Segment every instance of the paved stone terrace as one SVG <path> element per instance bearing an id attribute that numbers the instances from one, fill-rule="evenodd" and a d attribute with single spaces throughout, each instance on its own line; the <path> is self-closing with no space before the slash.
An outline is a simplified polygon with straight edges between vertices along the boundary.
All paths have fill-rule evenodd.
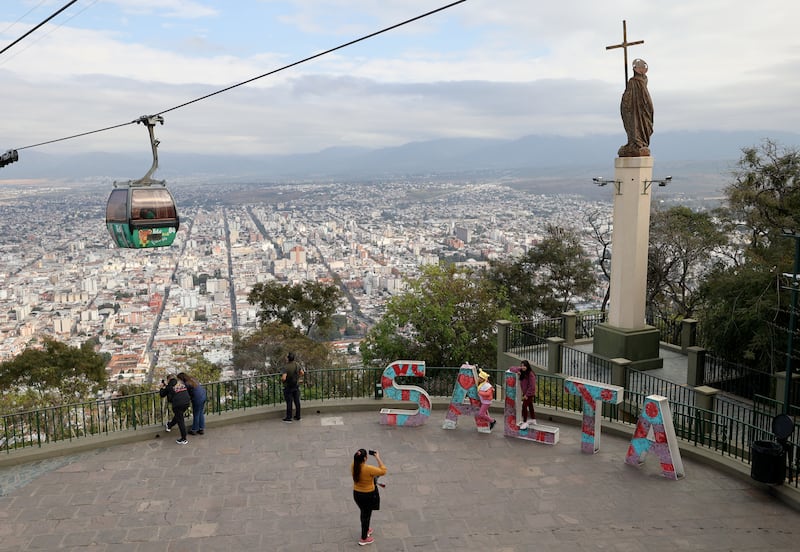
<path id="1" fill-rule="evenodd" d="M 0 550 L 27 551 L 58 550 L 127 552 L 160 551 L 341 551 L 358 549 L 358 511 L 352 500 L 349 464 L 356 448 L 378 448 L 389 469 L 380 510 L 372 516 L 376 542 L 365 550 L 382 551 L 576 552 L 602 550 L 621 552 L 693 550 L 734 551 L 797 551 L 800 540 L 800 515 L 771 496 L 766 488 L 684 456 L 686 478 L 676 481 L 663 479 L 654 456 L 638 469 L 624 464 L 627 439 L 603 433 L 600 453 L 593 456 L 580 453 L 580 426 L 560 422 L 560 444 L 549 446 L 504 437 L 499 424 L 492 435 L 478 434 L 471 419 L 462 418 L 456 430 L 443 430 L 444 408 L 436 407 L 428 424 L 417 428 L 381 427 L 377 410 L 319 412 L 307 406 L 302 422 L 282 424 L 280 411 L 269 412 L 252 421 L 211 425 L 204 436 L 191 437 L 187 447 L 175 444 L 176 432 L 153 431 L 149 439 L 0 469 Z"/>

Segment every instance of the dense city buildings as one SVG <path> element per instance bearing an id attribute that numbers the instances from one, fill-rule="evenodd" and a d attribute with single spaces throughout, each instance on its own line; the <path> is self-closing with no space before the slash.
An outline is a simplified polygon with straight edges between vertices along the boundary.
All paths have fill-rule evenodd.
<path id="1" fill-rule="evenodd" d="M 491 259 L 519 256 L 539 240 L 545 223 L 585 228 L 588 214 L 609 217 L 611 202 L 590 200 L 578 195 L 541 195 L 500 180 L 419 179 L 372 182 L 204 185 L 186 181 L 173 186 L 182 222 L 175 244 L 167 249 L 131 250 L 115 248 L 105 230 L 103 216 L 108 189 L 102 184 L 3 183 L 0 195 L 4 215 L 0 225 L 4 239 L 0 247 L 0 362 L 11 358 L 45 335 L 77 346 L 89 339 L 96 339 L 100 352 L 111 354 L 110 381 L 148 382 L 154 373 L 175 369 L 186 354 L 198 352 L 225 369 L 230 367 L 232 334 L 255 329 L 258 310 L 246 300 L 254 284 L 274 279 L 289 283 L 311 280 L 341 284 L 348 300 L 344 312 L 356 338 L 380 317 L 388 297 L 404 289 L 403 277 L 417 275 L 420 266 L 445 260 L 478 266 Z M 588 254 L 596 248 L 586 231 Z M 599 297 L 586 297 L 587 304 Z"/>

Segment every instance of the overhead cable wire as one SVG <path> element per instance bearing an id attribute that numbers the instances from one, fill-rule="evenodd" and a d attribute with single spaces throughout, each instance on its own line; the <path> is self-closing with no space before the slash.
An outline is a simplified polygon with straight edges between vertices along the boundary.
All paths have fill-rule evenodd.
<path id="1" fill-rule="evenodd" d="M 78 1 L 76 0 L 72 0 L 65 5 L 54 13 L 31 29 L 26 33 L 11 43 L 1 50 L 0 49 L 0 54 L 2 54 L 16 44 L 31 34 L 72 5 Z"/>
<path id="2" fill-rule="evenodd" d="M 273 70 L 230 86 L 155 113 L 155 115 L 162 115 L 201 101 L 244 85 L 315 59 L 403 26 L 422 19 L 467 1 L 468 0 L 458 0 L 441 7 L 353 40 Z M 110 130 L 137 123 L 140 118 L 136 120 L 64 137 L 16 148 L 16 150 L 28 149 Z"/>
<path id="3" fill-rule="evenodd" d="M 0 32 L 0 36 L 4 34 L 15 25 L 21 21 L 31 13 L 43 4 L 47 0 L 39 0 L 39 3 L 29 9 L 26 13 L 21 16 L 15 21 L 9 24 Z"/>
<path id="4" fill-rule="evenodd" d="M 4 65 L 9 60 L 23 52 L 29 47 L 37 43 L 48 36 L 56 30 L 60 28 L 64 25 L 90 8 L 100 0 L 93 0 L 92 2 L 81 9 L 81 10 L 67 18 L 65 20 L 46 32 L 31 43 L 26 45 L 26 46 L 12 54 L 11 56 L 0 61 L 0 65 Z"/>

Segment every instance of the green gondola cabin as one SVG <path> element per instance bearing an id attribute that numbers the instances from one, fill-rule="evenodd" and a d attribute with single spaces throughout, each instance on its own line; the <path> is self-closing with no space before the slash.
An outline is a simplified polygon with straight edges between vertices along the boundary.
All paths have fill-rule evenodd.
<path id="1" fill-rule="evenodd" d="M 106 212 L 106 225 L 111 236 L 116 245 L 121 248 L 147 248 L 171 246 L 179 228 L 179 221 L 173 197 L 165 186 L 153 185 L 142 187 L 123 185 L 111 191 L 108 201 Z"/>
<path id="2" fill-rule="evenodd" d="M 162 180 L 155 180 L 151 177 L 158 167 L 157 149 L 159 142 L 155 138 L 153 129 L 157 122 L 163 124 L 163 118 L 159 115 L 141 117 L 135 122 L 144 124 L 148 130 L 153 158 L 152 166 L 143 178 L 122 183 L 115 183 L 107 203 L 106 212 L 106 226 L 115 244 L 121 248 L 149 248 L 170 246 L 175 239 L 179 226 L 179 219 L 174 199 Z"/>

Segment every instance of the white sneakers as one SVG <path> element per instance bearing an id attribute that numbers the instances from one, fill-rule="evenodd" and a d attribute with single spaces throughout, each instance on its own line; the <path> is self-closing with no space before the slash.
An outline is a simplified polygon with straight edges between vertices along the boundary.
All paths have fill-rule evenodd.
<path id="1" fill-rule="evenodd" d="M 529 425 L 527 422 L 524 422 L 520 424 L 519 427 L 521 430 L 525 430 L 528 429 Z"/>

